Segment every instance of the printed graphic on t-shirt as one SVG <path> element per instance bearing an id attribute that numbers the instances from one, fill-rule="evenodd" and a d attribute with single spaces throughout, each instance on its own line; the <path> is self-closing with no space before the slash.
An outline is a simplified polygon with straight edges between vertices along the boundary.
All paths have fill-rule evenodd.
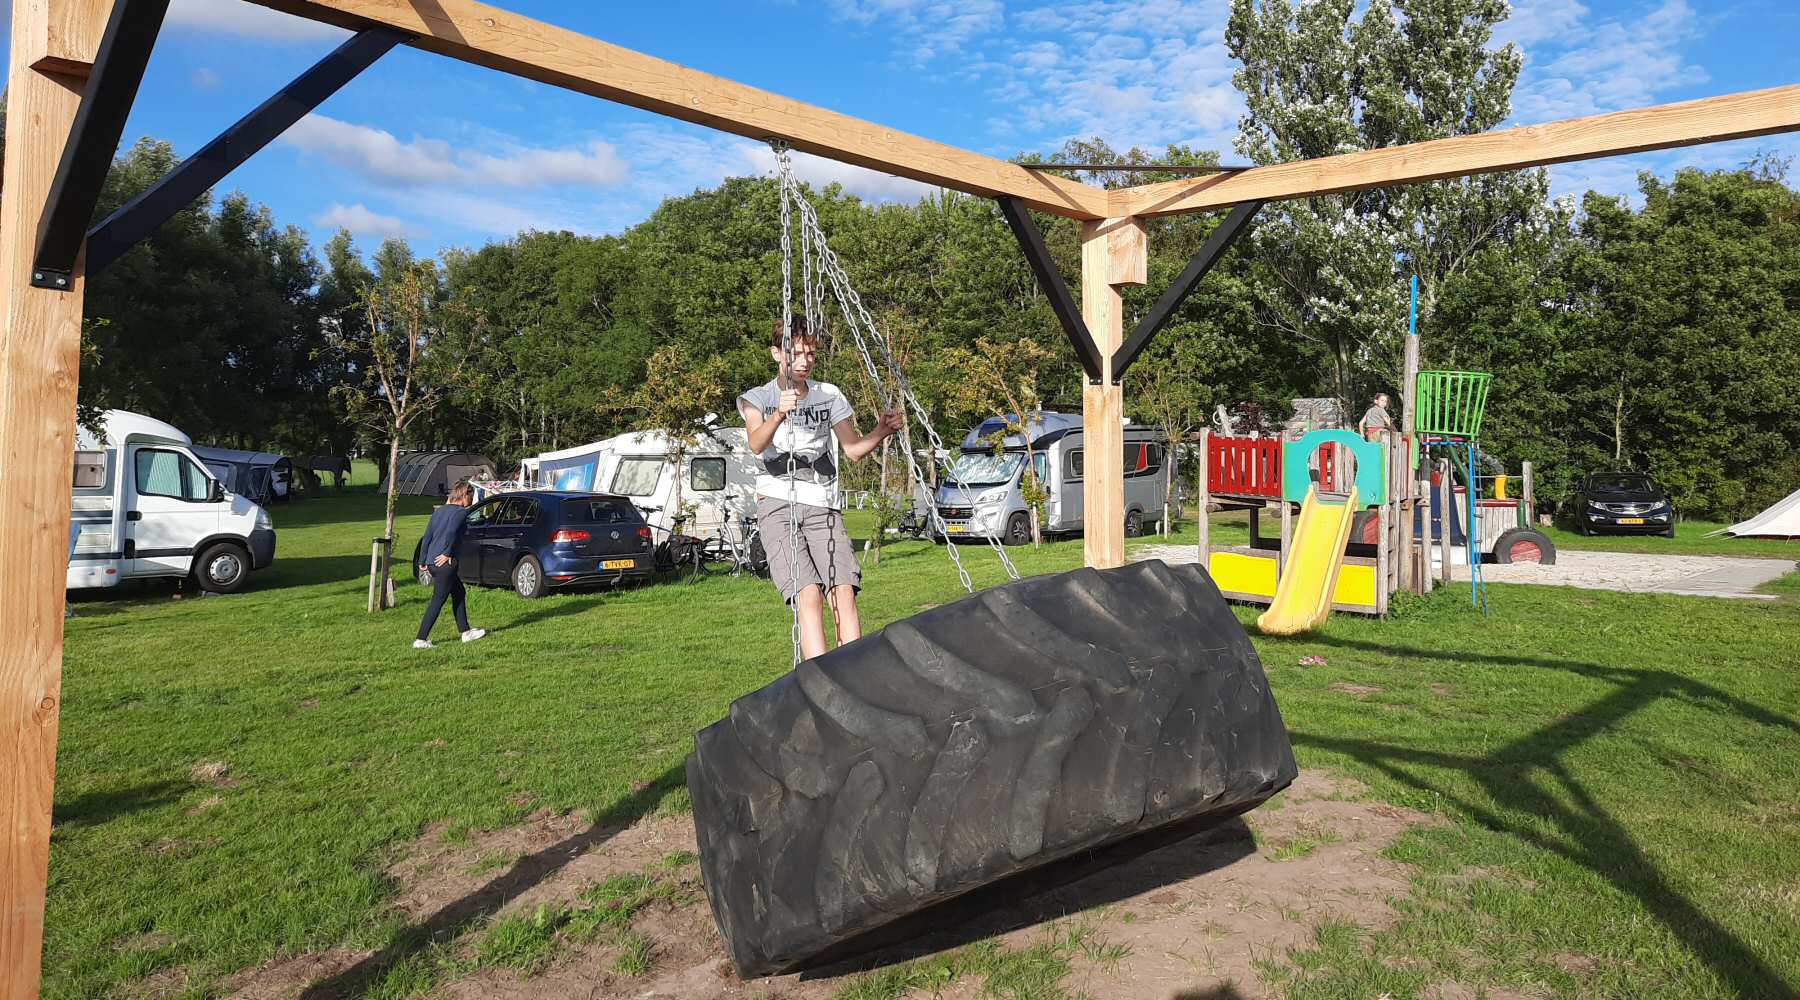
<path id="1" fill-rule="evenodd" d="M 852 408 L 839 389 L 828 383 L 810 381 L 807 394 L 777 429 L 769 447 L 759 455 L 761 465 L 755 491 L 762 496 L 821 507 L 838 507 L 837 482 L 838 450 L 833 427 L 852 416 Z M 779 409 L 781 388 L 776 380 L 742 393 L 739 399 L 757 408 L 766 420 Z"/>

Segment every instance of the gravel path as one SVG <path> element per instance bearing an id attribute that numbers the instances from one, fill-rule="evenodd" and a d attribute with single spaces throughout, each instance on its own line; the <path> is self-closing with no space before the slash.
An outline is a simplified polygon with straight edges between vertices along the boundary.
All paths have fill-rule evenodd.
<path id="1" fill-rule="evenodd" d="M 1756 592 L 1757 588 L 1799 568 L 1800 564 L 1784 559 L 1770 559 L 1562 550 L 1555 565 L 1523 564 L 1481 566 L 1486 582 L 1550 585 L 1629 592 L 1649 592 L 1773 601 L 1774 595 Z M 1195 545 L 1146 545 L 1131 552 L 1132 560 L 1160 558 L 1169 563 L 1190 563 L 1197 560 Z M 1453 571 L 1456 580 L 1468 581 L 1468 566 L 1454 566 Z"/>

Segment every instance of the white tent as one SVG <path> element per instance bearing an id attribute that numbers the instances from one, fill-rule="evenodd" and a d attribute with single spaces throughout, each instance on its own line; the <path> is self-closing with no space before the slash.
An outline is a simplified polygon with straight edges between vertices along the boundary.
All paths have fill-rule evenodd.
<path id="1" fill-rule="evenodd" d="M 1754 517 L 1725 529 L 1724 534 L 1740 537 L 1800 538 L 1800 489 Z"/>

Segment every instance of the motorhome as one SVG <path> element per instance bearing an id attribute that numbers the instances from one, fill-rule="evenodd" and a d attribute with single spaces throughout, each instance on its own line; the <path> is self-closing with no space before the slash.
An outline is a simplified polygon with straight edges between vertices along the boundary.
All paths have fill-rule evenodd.
<path id="1" fill-rule="evenodd" d="M 251 572 L 272 564 L 277 534 L 264 508 L 226 489 L 194 452 L 188 436 L 164 421 L 115 409 L 104 415 L 104 438 L 80 429 L 74 456 L 73 521 L 78 530 L 65 581 L 69 589 L 111 587 L 126 579 L 158 577 L 190 578 L 204 591 L 229 594 L 243 589 Z"/>
<path id="2" fill-rule="evenodd" d="M 685 452 L 679 470 L 670 459 L 673 448 L 662 432 L 632 432 L 590 444 L 543 454 L 523 462 L 527 481 L 541 489 L 608 492 L 632 499 L 660 539 L 673 529 L 678 479 L 681 506 L 687 513 L 683 530 L 689 534 L 710 538 L 728 530 L 732 537 L 742 537 L 744 515 L 754 515 L 757 460 L 748 448 L 745 428 L 709 428 Z"/>
<path id="3" fill-rule="evenodd" d="M 1081 416 L 1042 411 L 1029 422 L 1026 435 L 1004 432 L 1020 422 L 991 418 L 970 430 L 937 492 L 936 505 L 949 538 L 994 536 L 1011 545 L 1030 542 L 1029 512 L 1023 495 L 1027 453 L 1038 480 L 1048 492 L 1041 531 L 1047 535 L 1077 533 L 1083 529 L 1083 487 L 1085 456 Z M 1165 446 L 1153 428 L 1129 425 L 1124 428 L 1125 530 L 1128 536 L 1140 535 L 1160 522 L 1167 488 L 1164 470 Z"/>

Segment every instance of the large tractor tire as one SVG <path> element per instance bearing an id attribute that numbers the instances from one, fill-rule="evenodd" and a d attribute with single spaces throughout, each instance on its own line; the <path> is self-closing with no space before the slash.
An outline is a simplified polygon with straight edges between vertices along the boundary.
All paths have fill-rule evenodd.
<path id="1" fill-rule="evenodd" d="M 687 766 L 706 892 L 735 969 L 746 977 L 789 971 L 843 953 L 871 930 L 1012 874 L 1175 822 L 1222 822 L 1265 801 L 1297 776 L 1291 748 L 1259 659 L 1241 625 L 1203 569 L 1151 561 L 1105 571 L 1086 569 L 1010 583 L 912 617 L 815 659 L 731 705 L 729 717 L 700 732 Z"/>

